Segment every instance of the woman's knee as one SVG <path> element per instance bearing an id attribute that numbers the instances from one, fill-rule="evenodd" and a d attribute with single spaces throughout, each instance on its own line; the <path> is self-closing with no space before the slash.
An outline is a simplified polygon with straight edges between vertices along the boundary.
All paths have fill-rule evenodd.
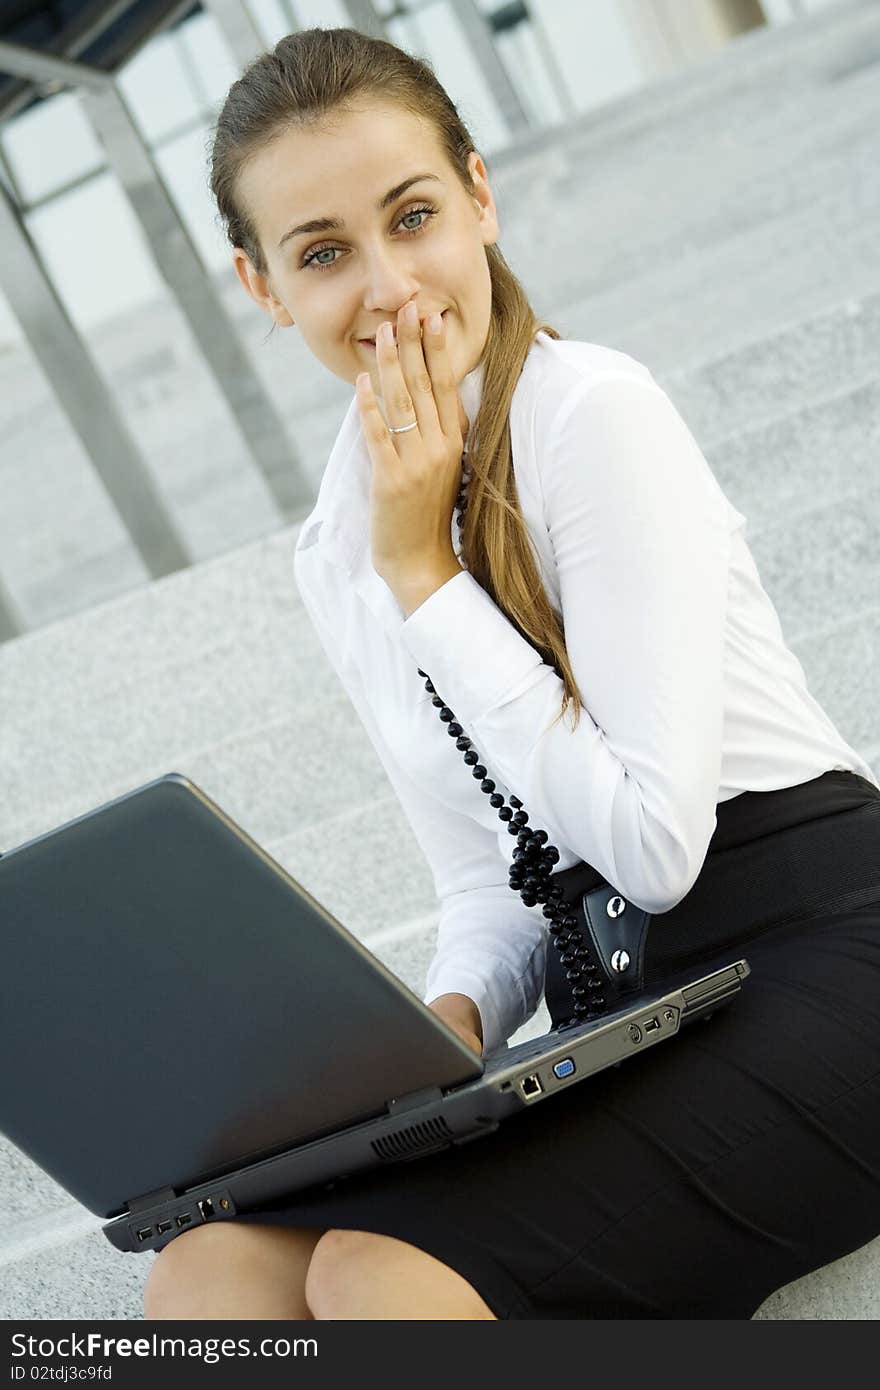
<path id="1" fill-rule="evenodd" d="M 178 1236 L 159 1251 L 152 1265 L 144 1289 L 143 1301 L 145 1318 L 161 1317 L 168 1307 L 203 1281 L 206 1270 L 231 1244 L 226 1231 L 220 1226 L 205 1225 L 185 1232 Z"/>
<path id="2" fill-rule="evenodd" d="M 313 1316 L 319 1319 L 391 1317 L 427 1317 L 496 1318 L 481 1296 L 458 1272 L 416 1246 L 387 1235 L 364 1231 L 330 1228 L 322 1236 L 314 1248 L 306 1277 L 305 1297 Z"/>
<path id="3" fill-rule="evenodd" d="M 319 1229 L 294 1229 L 240 1223 L 233 1220 L 203 1225 L 183 1233 L 163 1248 L 155 1258 L 144 1288 L 143 1304 L 145 1318 L 167 1317 L 172 1308 L 184 1308 L 195 1300 L 209 1302 L 212 1288 L 236 1286 L 252 1288 L 255 1277 L 263 1272 L 270 1284 L 288 1287 L 293 1296 L 302 1291 L 313 1249 L 324 1233 Z"/>
<path id="4" fill-rule="evenodd" d="M 331 1297 L 341 1282 L 357 1276 L 356 1271 L 365 1256 L 368 1262 L 377 1239 L 373 1234 L 349 1229 L 331 1228 L 324 1232 L 314 1247 L 306 1275 L 305 1296 L 310 1307 Z"/>

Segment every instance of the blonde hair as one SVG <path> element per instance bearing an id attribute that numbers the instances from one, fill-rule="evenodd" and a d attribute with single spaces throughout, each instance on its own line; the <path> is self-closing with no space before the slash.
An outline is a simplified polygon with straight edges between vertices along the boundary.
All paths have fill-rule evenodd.
<path id="1" fill-rule="evenodd" d="M 250 65 L 230 88 L 213 132 L 210 185 L 231 246 L 243 249 L 259 274 L 268 273 L 257 232 L 238 192 L 240 170 L 255 152 L 286 129 L 326 122 L 366 101 L 392 102 L 433 126 L 449 162 L 470 197 L 474 189 L 467 158 L 476 148 L 454 105 L 426 59 L 417 58 L 390 43 L 349 28 L 311 28 L 287 35 Z M 512 456 L 509 417 L 513 394 L 534 338 L 540 330 L 556 340 L 562 335 L 536 318 L 523 287 L 496 244 L 485 247 L 491 282 L 491 314 L 482 362 L 484 370 L 480 407 L 468 435 L 468 466 L 470 471 L 461 552 L 472 576 L 564 682 L 558 721 L 572 707 L 577 728 L 582 700 L 567 656 L 562 625 L 543 588 L 538 559 L 518 502 Z"/>

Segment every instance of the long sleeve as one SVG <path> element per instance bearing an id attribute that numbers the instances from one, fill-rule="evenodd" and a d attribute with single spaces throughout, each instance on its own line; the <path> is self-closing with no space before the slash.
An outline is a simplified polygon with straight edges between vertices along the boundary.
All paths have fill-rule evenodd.
<path id="1" fill-rule="evenodd" d="M 523 802 L 532 826 L 545 827 L 553 843 L 567 846 L 646 911 L 665 913 L 686 895 L 700 871 L 714 827 L 722 750 L 725 628 L 730 540 L 728 503 L 687 426 L 665 393 L 651 381 L 615 375 L 577 384 L 557 409 L 535 423 L 544 513 L 558 573 L 567 652 L 585 704 L 574 732 L 568 717 L 550 728 L 560 709 L 563 684 L 466 570 L 441 586 L 403 623 L 401 642 L 472 736 L 483 762 Z M 460 634 L 467 633 L 468 660 L 463 660 Z"/>
<path id="2" fill-rule="evenodd" d="M 340 659 L 317 593 L 297 571 L 297 582 L 305 608 L 329 661 L 368 734 L 431 871 L 440 908 L 436 951 L 428 969 L 424 1003 L 448 992 L 463 993 L 475 1001 L 481 1017 L 484 1056 L 498 1049 L 536 1010 L 543 986 L 545 962 L 545 922 L 539 908 L 527 908 L 508 884 L 508 867 L 500 852 L 497 835 L 468 816 L 442 804 L 400 766 L 379 729 L 357 669 Z"/>

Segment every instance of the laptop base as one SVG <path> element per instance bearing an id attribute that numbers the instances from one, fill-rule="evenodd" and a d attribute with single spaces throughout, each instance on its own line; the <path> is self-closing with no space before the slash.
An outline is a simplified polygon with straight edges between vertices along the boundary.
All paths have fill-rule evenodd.
<path id="1" fill-rule="evenodd" d="M 675 1036 L 684 1024 L 709 1017 L 736 996 L 750 970 L 746 960 L 735 961 L 695 981 L 651 995 L 635 1008 L 631 1004 L 612 1015 L 538 1038 L 487 1058 L 482 1078 L 445 1092 L 436 1086 L 390 1102 L 382 1115 L 249 1165 L 230 1175 L 177 1192 L 171 1186 L 128 1203 L 129 1209 L 101 1228 L 113 1247 L 129 1253 L 161 1249 L 184 1230 L 211 1221 L 229 1219 L 286 1194 L 294 1195 L 318 1184 L 328 1189 L 351 1174 L 388 1164 L 410 1161 L 493 1133 L 504 1118 L 560 1090 Z"/>

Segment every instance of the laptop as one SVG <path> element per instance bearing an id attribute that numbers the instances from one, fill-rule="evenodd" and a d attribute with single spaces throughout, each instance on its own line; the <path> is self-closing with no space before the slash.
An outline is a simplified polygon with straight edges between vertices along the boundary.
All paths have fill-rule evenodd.
<path id="1" fill-rule="evenodd" d="M 0 856 L 0 1130 L 92 1213 L 105 1218 L 104 1234 L 119 1251 L 159 1250 L 188 1227 L 219 1220 L 317 1184 L 329 1187 L 353 1172 L 414 1159 L 492 1133 L 505 1117 L 661 1043 L 736 996 L 750 968 L 741 958 L 665 983 L 662 989 L 592 1021 L 577 1023 L 481 1058 L 194 783 L 171 772 Z"/>

